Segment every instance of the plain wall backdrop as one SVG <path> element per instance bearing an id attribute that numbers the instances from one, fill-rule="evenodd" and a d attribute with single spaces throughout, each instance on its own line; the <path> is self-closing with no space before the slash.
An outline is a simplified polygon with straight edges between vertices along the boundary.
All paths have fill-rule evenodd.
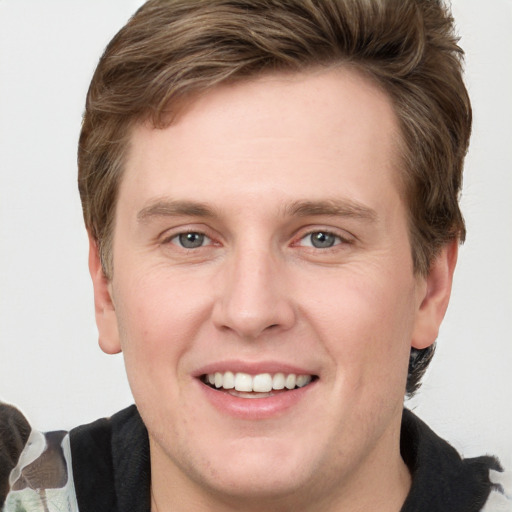
<path id="1" fill-rule="evenodd" d="M 86 91 L 96 63 L 107 42 L 142 2 L 138 0 L 0 0 L 0 400 L 17 404 L 39 430 L 65 429 L 109 415 L 132 402 L 124 373 L 122 356 L 105 356 L 98 347 L 91 285 L 87 268 L 87 244 L 76 183 L 76 147 Z M 474 110 L 474 131 L 466 166 L 462 203 L 468 230 L 467 241 L 460 252 L 451 303 L 438 340 L 438 350 L 419 394 L 408 405 L 466 456 L 495 453 L 509 471 L 512 467 L 512 24 L 512 0 L 454 0 L 453 11 L 466 55 L 466 76 Z M 505 476 L 506 486 L 512 488 L 510 476 Z"/>

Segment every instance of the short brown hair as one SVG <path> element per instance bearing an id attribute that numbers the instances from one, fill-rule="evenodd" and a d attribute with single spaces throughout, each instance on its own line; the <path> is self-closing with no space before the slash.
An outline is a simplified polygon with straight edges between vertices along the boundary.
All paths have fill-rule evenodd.
<path id="1" fill-rule="evenodd" d="M 465 226 L 458 202 L 462 179 L 462 169 L 471 130 L 471 106 L 462 78 L 462 52 L 457 43 L 450 12 L 441 0 L 148 0 L 111 41 L 100 60 L 89 88 L 78 151 L 79 185 L 86 227 L 97 242 L 106 277 L 112 277 L 112 237 L 117 194 L 132 127 L 139 122 L 150 121 L 156 127 L 164 127 L 172 121 L 172 109 L 186 97 L 224 83 L 249 79 L 266 73 L 298 72 L 311 68 L 345 63 L 363 72 L 383 88 L 391 99 L 401 128 L 402 178 L 409 215 L 411 249 L 415 272 L 426 275 L 437 251 L 450 241 L 465 238 Z M 413 393 L 427 365 L 420 364 L 409 374 L 407 392 Z M 420 355 L 423 362 L 431 360 L 432 346 Z"/>

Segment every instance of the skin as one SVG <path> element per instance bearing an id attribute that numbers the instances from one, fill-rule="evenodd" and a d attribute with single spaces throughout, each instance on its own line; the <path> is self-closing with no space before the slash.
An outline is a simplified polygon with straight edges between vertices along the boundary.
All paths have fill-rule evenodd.
<path id="1" fill-rule="evenodd" d="M 442 249 L 426 278 L 413 273 L 406 212 L 398 179 L 400 161 L 396 148 L 399 131 L 390 101 L 382 91 L 351 69 L 339 68 L 293 75 L 278 75 L 216 88 L 190 102 L 171 126 L 160 130 L 141 124 L 135 128 L 118 198 L 113 243 L 113 278 L 107 281 L 102 271 L 95 242 L 91 239 L 90 262 L 101 348 L 108 353 L 123 351 L 133 396 L 150 434 L 153 510 L 210 510 L 399 511 L 410 486 L 410 475 L 399 454 L 399 432 L 410 347 L 424 348 L 434 342 L 447 306 L 457 251 L 455 243 Z M 226 360 L 242 363 L 291 364 L 319 377 L 292 406 L 262 418 L 224 414 L 209 400 L 195 374 L 200 368 Z M 180 246 L 179 233 L 205 233 L 204 244 L 192 250 Z M 333 247 L 313 247 L 311 232 L 333 233 Z"/>

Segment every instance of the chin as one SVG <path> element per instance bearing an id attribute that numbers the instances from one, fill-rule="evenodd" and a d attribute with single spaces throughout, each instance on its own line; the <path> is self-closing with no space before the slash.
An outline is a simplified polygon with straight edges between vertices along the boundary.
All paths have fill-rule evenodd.
<path id="1" fill-rule="evenodd" d="M 199 443 L 187 457 L 179 456 L 181 461 L 187 460 L 187 466 L 180 469 L 203 488 L 209 488 L 215 495 L 239 499 L 266 500 L 286 499 L 304 489 L 310 487 L 315 479 L 315 472 L 311 469 L 318 466 L 311 459 L 311 454 L 303 440 L 298 440 L 294 443 L 289 443 L 295 435 L 291 434 L 287 439 L 273 439 L 269 437 L 253 438 L 255 437 L 240 438 L 236 440 L 224 440 L 213 447 L 210 442 L 208 448 Z"/>
<path id="2" fill-rule="evenodd" d="M 203 476 L 203 482 L 216 493 L 222 495 L 240 499 L 269 500 L 286 499 L 311 486 L 313 478 L 304 471 L 306 468 L 291 461 L 282 460 L 278 461 L 270 460 L 261 456 L 259 461 L 246 460 L 241 454 L 237 463 L 227 467 L 218 467 L 214 470 L 216 475 L 207 474 Z"/>

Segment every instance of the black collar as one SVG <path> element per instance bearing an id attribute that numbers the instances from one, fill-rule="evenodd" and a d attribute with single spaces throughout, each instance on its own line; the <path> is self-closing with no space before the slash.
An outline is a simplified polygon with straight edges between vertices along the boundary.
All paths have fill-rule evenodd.
<path id="1" fill-rule="evenodd" d="M 149 444 L 147 432 L 135 406 L 131 406 L 108 419 L 99 420 L 89 425 L 78 427 L 70 432 L 71 440 L 74 481 L 80 512 L 150 512 L 150 475 Z M 489 480 L 489 469 L 501 470 L 496 458 L 488 456 L 462 460 L 453 447 L 439 437 L 423 422 L 408 410 L 404 409 L 401 433 L 401 454 L 413 476 L 412 488 L 400 512 L 477 512 L 481 510 L 494 486 Z"/>
<path id="2" fill-rule="evenodd" d="M 70 434 L 74 480 L 76 493 L 80 512 L 150 512 L 150 476 L 149 443 L 147 431 L 134 404 L 108 419 L 101 419 L 89 425 L 85 425 L 72 430 Z"/>
<path id="3" fill-rule="evenodd" d="M 489 481 L 489 469 L 501 470 L 499 463 L 494 457 L 484 456 L 476 458 L 462 459 L 454 448 L 438 436 L 421 420 L 408 410 L 404 409 L 400 439 L 401 454 L 413 477 L 412 487 L 400 512 L 479 512 L 487 500 L 492 489 L 497 487 Z"/>

